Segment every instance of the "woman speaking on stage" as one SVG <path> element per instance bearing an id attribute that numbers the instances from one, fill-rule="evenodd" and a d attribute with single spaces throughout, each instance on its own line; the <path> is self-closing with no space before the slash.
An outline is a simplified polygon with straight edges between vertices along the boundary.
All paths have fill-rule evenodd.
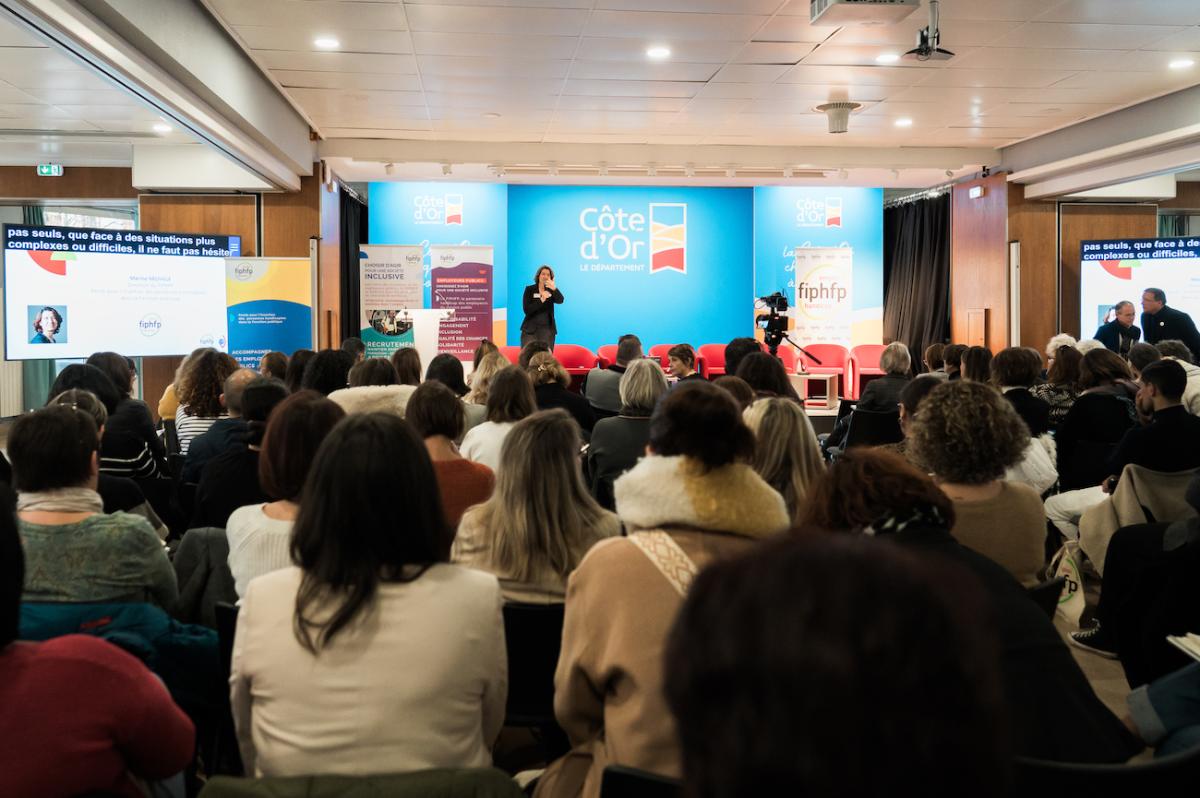
<path id="1" fill-rule="evenodd" d="M 563 295 L 556 287 L 553 269 L 547 265 L 542 265 L 537 270 L 533 284 L 525 287 L 523 297 L 524 320 L 521 325 L 521 347 L 535 340 L 544 342 L 553 348 L 557 331 L 554 314 L 554 305 L 563 303 L 564 299 Z"/>

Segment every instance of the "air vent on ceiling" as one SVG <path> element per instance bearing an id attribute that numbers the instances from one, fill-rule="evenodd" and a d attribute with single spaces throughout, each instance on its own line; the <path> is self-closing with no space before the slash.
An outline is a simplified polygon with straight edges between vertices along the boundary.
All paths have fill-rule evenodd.
<path id="1" fill-rule="evenodd" d="M 810 21 L 811 25 L 830 26 L 844 26 L 848 25 L 877 26 L 894 24 L 905 18 L 920 7 L 920 0 L 810 0 Z"/>

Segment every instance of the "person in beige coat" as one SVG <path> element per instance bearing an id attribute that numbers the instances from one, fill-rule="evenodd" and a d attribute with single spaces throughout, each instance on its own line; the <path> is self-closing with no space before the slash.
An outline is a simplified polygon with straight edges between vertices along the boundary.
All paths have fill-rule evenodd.
<path id="1" fill-rule="evenodd" d="M 755 442 L 730 395 L 710 384 L 696 381 L 672 391 L 652 414 L 648 456 L 615 482 L 616 509 L 630 536 L 600 541 L 591 549 L 568 580 L 562 648 L 555 679 L 555 714 L 572 743 L 572 751 L 552 765 L 540 779 L 535 796 L 598 796 L 603 768 L 610 764 L 626 765 L 673 777 L 680 776 L 681 764 L 676 734 L 664 697 L 662 661 L 668 632 L 694 576 L 708 563 L 744 551 L 759 541 L 786 531 L 790 521 L 783 498 L 748 466 Z"/>

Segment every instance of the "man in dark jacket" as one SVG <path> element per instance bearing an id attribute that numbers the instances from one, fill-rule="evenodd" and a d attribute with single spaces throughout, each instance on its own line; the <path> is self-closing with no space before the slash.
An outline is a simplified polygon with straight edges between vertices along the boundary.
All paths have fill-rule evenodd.
<path id="1" fill-rule="evenodd" d="M 1165 292 L 1157 288 L 1149 288 L 1144 291 L 1142 298 L 1143 315 L 1141 320 L 1145 342 L 1153 344 L 1165 340 L 1177 339 L 1183 342 L 1192 353 L 1200 352 L 1200 334 L 1190 316 L 1186 313 L 1167 306 Z"/>
<path id="2" fill-rule="evenodd" d="M 1100 326 L 1093 337 L 1105 345 L 1109 350 L 1118 354 L 1128 360 L 1131 348 L 1140 340 L 1141 330 L 1133 324 L 1135 317 L 1135 311 L 1133 303 L 1127 300 L 1117 303 L 1112 310 L 1114 316 L 1112 320 Z"/>

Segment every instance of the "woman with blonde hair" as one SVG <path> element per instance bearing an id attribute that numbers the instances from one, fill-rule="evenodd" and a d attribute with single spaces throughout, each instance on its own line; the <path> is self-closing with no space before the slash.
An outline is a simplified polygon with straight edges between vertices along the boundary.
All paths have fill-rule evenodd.
<path id="1" fill-rule="evenodd" d="M 589 402 L 581 394 L 573 393 L 569 390 L 571 379 L 568 373 L 551 352 L 539 352 L 531 357 L 527 370 L 534 386 L 536 402 L 539 410 L 562 409 L 567 411 L 579 425 L 583 432 L 584 440 L 588 439 L 596 422 L 595 414 Z"/>
<path id="2" fill-rule="evenodd" d="M 743 418 L 756 437 L 755 454 L 752 464 L 756 472 L 783 496 L 789 514 L 794 524 L 798 523 L 805 511 L 805 502 L 811 486 L 824 472 L 824 465 L 818 442 L 810 421 L 800 405 L 787 399 L 775 397 L 760 399 L 743 412 Z"/>
<path id="3" fill-rule="evenodd" d="M 484 354 L 468 380 L 471 389 L 464 398 L 465 402 L 472 405 L 485 406 L 487 402 L 488 393 L 493 377 L 502 369 L 509 365 L 508 361 L 497 349 Z"/>
<path id="4" fill-rule="evenodd" d="M 584 484 L 577 454 L 580 446 L 578 427 L 563 410 L 540 411 L 517 423 L 503 442 L 502 458 L 507 466 L 497 474 L 496 488 L 490 500 L 464 513 L 451 552 L 452 561 L 491 573 L 498 577 L 506 601 L 551 603 L 565 600 L 567 578 L 595 542 L 620 534 L 620 522 L 616 515 L 600 507 L 592 497 Z"/>

